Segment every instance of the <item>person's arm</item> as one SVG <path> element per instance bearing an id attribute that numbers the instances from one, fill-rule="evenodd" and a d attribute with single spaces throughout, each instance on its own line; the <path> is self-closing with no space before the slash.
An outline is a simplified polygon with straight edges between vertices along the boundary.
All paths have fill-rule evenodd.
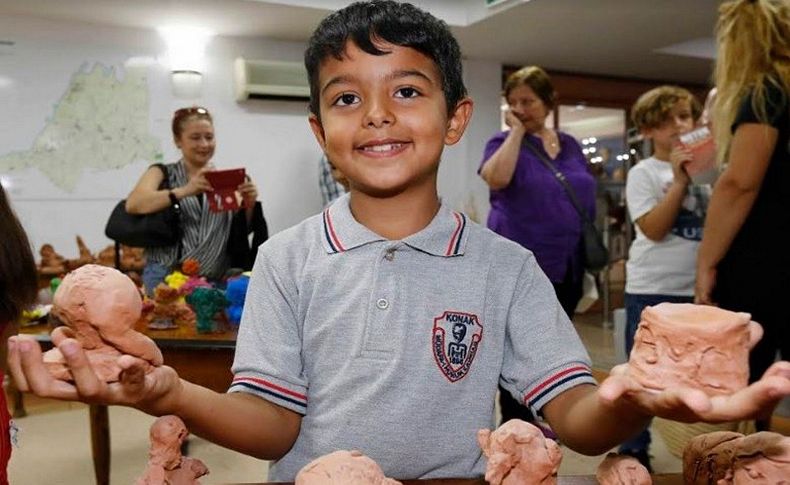
<path id="1" fill-rule="evenodd" d="M 647 213 L 638 218 L 635 222 L 646 237 L 653 241 L 660 241 L 664 239 L 672 228 L 676 220 L 686 194 L 690 179 L 682 166 L 690 159 L 690 154 L 687 149 L 676 147 L 670 155 L 670 161 L 672 165 L 674 178 L 672 183 L 663 198 Z"/>
<path id="2" fill-rule="evenodd" d="M 211 190 L 211 185 L 202 173 L 209 168 L 203 169 L 192 177 L 186 185 L 168 190 L 164 189 L 160 190 L 159 187 L 165 176 L 158 166 L 151 166 L 141 177 L 134 188 L 126 199 L 126 210 L 131 214 L 148 214 L 160 211 L 168 207 L 172 204 L 169 194 L 171 190 L 178 201 L 186 197 L 196 195 Z"/>
<path id="3" fill-rule="evenodd" d="M 492 190 L 499 190 L 505 187 L 511 182 L 517 163 L 522 141 L 526 133 L 523 124 L 509 110 L 506 116 L 507 123 L 511 128 L 502 144 L 484 163 L 480 170 L 480 175 Z"/>
<path id="4" fill-rule="evenodd" d="M 576 386 L 559 394 L 542 408 L 542 412 L 563 443 L 578 452 L 591 455 L 601 454 L 636 433 L 646 425 L 649 416 L 656 416 L 681 422 L 701 422 L 718 423 L 770 416 L 779 401 L 790 394 L 790 362 L 780 361 L 773 364 L 764 374 L 760 380 L 730 395 L 710 397 L 700 390 L 690 388 L 674 387 L 659 392 L 646 389 L 628 376 L 628 364 L 619 365 L 612 369 L 610 375 L 598 388 L 589 384 Z"/>
<path id="5" fill-rule="evenodd" d="M 605 453 L 613 447 L 633 436 L 646 426 L 651 417 L 624 403 L 619 403 L 610 407 L 603 406 L 599 399 L 596 386 L 587 384 L 574 387 L 560 394 L 543 407 L 542 413 L 563 443 L 575 451 L 588 455 L 596 455 Z"/>
<path id="6" fill-rule="evenodd" d="M 768 168 L 778 137 L 778 130 L 770 125 L 753 123 L 738 125 L 731 141 L 728 166 L 716 182 L 708 207 L 701 244 L 698 252 L 697 267 L 697 280 L 695 300 L 699 303 L 712 304 L 711 295 L 715 282 L 715 269 L 729 248 L 752 208 L 756 199 Z"/>
<path id="7" fill-rule="evenodd" d="M 301 423 L 300 415 L 256 396 L 239 393 L 221 394 L 180 379 L 172 368 L 165 366 L 151 368 L 144 360 L 127 355 L 121 356 L 117 362 L 123 369 L 118 382 L 106 383 L 97 376 L 79 342 L 73 339 L 66 339 L 57 343 L 74 378 L 74 383 L 54 379 L 44 365 L 40 346 L 32 337 L 20 335 L 9 339 L 9 370 L 20 390 L 33 392 L 38 396 L 66 400 L 77 400 L 88 403 L 130 406 L 156 416 L 175 414 L 182 418 L 192 432 L 218 444 L 263 459 L 279 459 L 290 449 L 298 435 Z"/>

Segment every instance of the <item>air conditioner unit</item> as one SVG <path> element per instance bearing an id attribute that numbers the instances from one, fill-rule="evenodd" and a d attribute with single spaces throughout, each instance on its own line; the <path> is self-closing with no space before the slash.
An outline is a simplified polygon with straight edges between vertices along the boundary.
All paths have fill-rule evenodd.
<path id="1" fill-rule="evenodd" d="M 253 60 L 241 58 L 237 58 L 234 63 L 235 92 L 237 101 L 241 101 L 253 98 L 265 98 L 307 100 L 310 96 L 310 92 L 306 69 L 301 62 L 294 62 L 259 60 Z"/>

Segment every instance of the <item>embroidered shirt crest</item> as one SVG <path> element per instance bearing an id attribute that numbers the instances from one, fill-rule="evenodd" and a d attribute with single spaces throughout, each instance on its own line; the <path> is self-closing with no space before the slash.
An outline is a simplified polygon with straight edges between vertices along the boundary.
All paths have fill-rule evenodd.
<path id="1" fill-rule="evenodd" d="M 440 370 L 451 382 L 455 382 L 465 377 L 469 371 L 478 349 L 479 344 L 482 338 L 483 328 L 476 315 L 462 312 L 445 311 L 441 316 L 434 318 L 432 334 L 432 348 L 435 360 Z"/>

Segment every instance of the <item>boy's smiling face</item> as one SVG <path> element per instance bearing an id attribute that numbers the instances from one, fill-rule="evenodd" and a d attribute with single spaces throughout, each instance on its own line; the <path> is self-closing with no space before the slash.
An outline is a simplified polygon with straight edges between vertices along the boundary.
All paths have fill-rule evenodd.
<path id="1" fill-rule="evenodd" d="M 461 137 L 472 111 L 471 99 L 462 100 L 449 118 L 440 73 L 434 61 L 415 49 L 376 41 L 376 46 L 389 54 L 377 56 L 362 51 L 352 42 L 348 42 L 342 60 L 329 57 L 322 62 L 319 73 L 320 119 L 310 114 L 311 127 L 329 159 L 348 180 L 352 192 L 359 191 L 375 197 L 388 197 L 421 187 L 435 192 L 436 176 L 443 147 L 457 142 Z"/>

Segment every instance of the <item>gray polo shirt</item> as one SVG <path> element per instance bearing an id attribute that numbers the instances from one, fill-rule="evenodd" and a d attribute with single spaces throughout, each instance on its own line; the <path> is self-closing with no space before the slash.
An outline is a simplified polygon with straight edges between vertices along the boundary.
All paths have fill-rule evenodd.
<path id="1" fill-rule="evenodd" d="M 324 212 L 270 238 L 259 250 L 249 288 L 238 337 L 230 392 L 249 392 L 303 415 L 300 433 L 292 449 L 270 468 L 270 481 L 292 481 L 300 468 L 317 457 L 338 449 L 358 449 L 380 464 L 386 475 L 397 479 L 483 476 L 485 463 L 475 438 L 478 429 L 494 427 L 493 410 L 498 383 L 536 412 L 560 392 L 582 383 L 594 383 L 587 353 L 556 298 L 553 288 L 530 252 L 443 206 L 427 228 L 398 242 L 384 239 L 355 221 L 350 211 L 348 195 L 341 197 Z"/>

